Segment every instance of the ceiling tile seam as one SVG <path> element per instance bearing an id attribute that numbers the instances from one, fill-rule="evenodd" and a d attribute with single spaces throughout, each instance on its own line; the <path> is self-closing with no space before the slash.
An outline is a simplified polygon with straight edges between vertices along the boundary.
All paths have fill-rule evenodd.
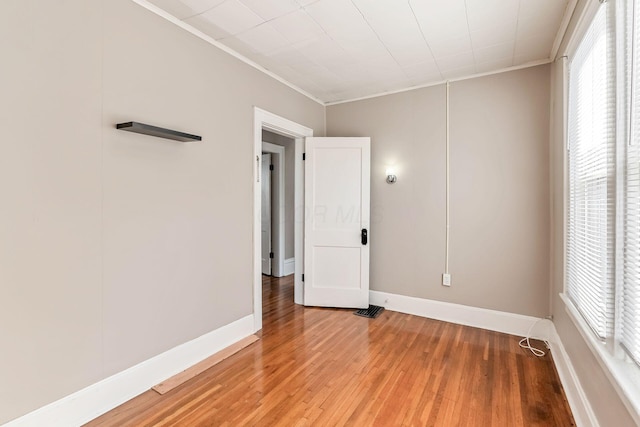
<path id="1" fill-rule="evenodd" d="M 146 0 L 130 0 L 133 2 L 170 22 L 215 47 L 268 76 L 290 88 L 322 106 L 326 106 L 326 102 L 311 94 L 262 66 L 223 44 L 201 31 L 177 18 L 164 10 Z"/>
<path id="2" fill-rule="evenodd" d="M 308 5 L 301 8 L 309 18 L 315 22 L 316 24 L 323 32 L 327 37 L 336 43 L 342 48 L 342 47 L 327 31 L 311 14 L 307 13 L 306 8 L 309 5 L 317 3 L 317 1 L 312 3 Z"/>
<path id="3" fill-rule="evenodd" d="M 299 0 L 295 0 L 295 4 L 296 3 L 302 8 L 303 8 L 318 2 L 319 0 L 312 1 L 308 3 L 305 5 L 301 3 L 300 2 Z"/>
<path id="4" fill-rule="evenodd" d="M 520 11 L 522 4 L 522 0 L 518 1 L 518 8 L 516 18 L 516 27 L 514 37 L 514 44 L 512 58 L 512 64 L 514 63 L 516 55 L 516 51 L 518 43 L 518 33 L 520 17 Z"/>
<path id="5" fill-rule="evenodd" d="M 394 61 L 406 79 L 409 81 L 411 80 L 397 59 L 389 49 L 380 36 L 371 24 L 364 14 L 356 4 L 351 0 L 352 4 L 360 14 L 369 27 L 376 36 L 376 37 Z"/>
<path id="6" fill-rule="evenodd" d="M 253 9 L 244 3 L 243 1 L 239 0 L 238 2 L 249 11 L 255 15 L 263 21 L 259 24 L 237 34 L 238 35 L 272 21 L 278 18 L 305 9 L 297 1 L 294 3 L 298 5 L 298 8 L 294 10 L 275 17 L 268 20 L 265 19 L 260 15 Z M 220 7 L 230 0 L 224 0 L 224 1 L 216 5 L 209 8 L 202 12 L 185 17 L 180 19 L 183 21 L 186 21 L 190 19 L 207 13 L 215 9 Z M 218 40 L 234 37 L 237 35 L 231 35 L 228 37 L 221 38 Z"/>
<path id="7" fill-rule="evenodd" d="M 224 0 L 224 1 L 216 5 L 212 6 L 205 10 L 201 12 L 182 18 L 180 19 L 183 20 L 187 20 L 206 13 L 220 6 L 228 0 Z"/>
<path id="8" fill-rule="evenodd" d="M 465 17 L 466 21 L 469 40 L 470 45 L 472 54 L 474 67 L 474 71 L 477 71 L 477 63 L 475 49 L 473 45 L 473 41 L 471 37 L 471 32 L 469 24 L 467 0 L 464 1 L 465 5 Z"/>
<path id="9" fill-rule="evenodd" d="M 283 12 L 281 10 L 273 17 L 268 19 L 263 16 L 261 12 L 257 10 L 254 6 L 247 4 L 247 0 L 239 0 L 242 4 L 248 8 L 254 13 L 262 18 L 266 22 L 270 22 L 270 21 L 279 17 L 284 16 L 290 13 L 295 12 L 301 9 L 300 4 L 294 0 L 292 0 L 292 4 L 296 6 L 294 9 Z M 266 1 L 262 4 L 269 4 Z M 269 13 L 270 15 L 274 13 Z"/>
<path id="10" fill-rule="evenodd" d="M 346 53 L 343 46 L 329 34 L 325 28 L 310 14 L 305 11 L 306 7 L 316 3 L 321 0 L 317 0 L 310 4 L 301 8 L 309 18 L 315 22 L 317 26 L 321 29 L 326 36 L 334 42 Z M 328 68 L 321 64 L 317 62 L 312 58 L 311 58 L 302 52 L 299 53 L 318 66 L 322 68 L 336 77 L 341 78 L 339 76 Z M 293 46 L 299 43 L 297 43 L 291 45 Z"/>
<path id="11" fill-rule="evenodd" d="M 357 98 L 337 101 L 329 101 L 325 102 L 325 107 L 364 100 L 411 91 L 445 84 L 448 82 L 457 82 L 482 77 L 530 68 L 551 63 L 551 59 L 544 59 L 519 65 L 486 72 L 472 74 L 464 76 L 448 79 L 443 79 L 439 81 L 392 91 L 382 92 Z"/>
<path id="12" fill-rule="evenodd" d="M 312 63 L 325 71 L 329 73 L 336 78 L 344 80 L 340 76 L 324 65 L 318 62 L 313 58 L 309 56 L 303 52 L 299 51 L 294 47 L 297 45 L 303 42 L 296 43 L 289 45 L 298 51 L 300 55 L 301 55 Z M 326 32 L 324 28 L 321 28 L 325 35 L 335 42 L 344 52 L 346 55 L 346 53 L 340 44 L 336 41 Z M 318 26 L 319 24 L 314 18 L 314 20 Z M 313 19 L 309 14 L 308 16 Z"/>
<path id="13" fill-rule="evenodd" d="M 324 34 L 328 36 L 326 29 L 321 26 L 306 10 L 306 6 L 301 6 L 300 8 L 287 14 L 281 15 L 280 17 L 286 16 L 286 15 L 298 12 L 301 12 L 305 14 L 308 18 L 314 22 L 322 32 Z M 315 3 L 310 3 L 312 4 L 316 3 L 314 2 Z"/>
<path id="14" fill-rule="evenodd" d="M 301 12 L 314 21 L 318 26 L 323 33 L 328 36 L 328 34 L 325 29 L 318 24 L 306 11 L 302 6 L 297 9 L 283 14 L 275 17 L 268 20 L 263 20 L 263 22 L 253 27 L 246 29 L 241 32 L 234 35 L 230 35 L 227 37 L 223 37 L 217 40 L 224 40 L 233 38 L 237 38 L 242 35 L 263 25 L 271 23 L 271 22 L 294 13 Z M 290 43 L 286 47 L 292 47 L 300 43 L 303 43 L 313 39 L 311 38 L 307 39 L 296 42 L 292 42 L 280 31 L 276 28 L 272 29 L 286 39 Z M 257 14 L 253 9 L 252 12 Z"/>
<path id="15" fill-rule="evenodd" d="M 256 53 L 261 54 L 261 53 L 248 43 L 240 39 L 240 37 L 251 31 L 256 29 L 268 23 L 268 20 L 258 25 L 253 27 L 248 28 L 236 34 L 230 34 L 227 36 L 216 39 L 218 41 L 223 41 L 227 40 L 236 39 L 246 44 Z M 287 39 L 288 44 L 273 51 L 277 51 L 293 45 L 295 43 L 292 43 Z M 280 36 L 285 37 L 277 29 L 273 28 L 273 30 L 277 32 Z"/>
<path id="16" fill-rule="evenodd" d="M 321 64 L 317 62 L 312 58 L 311 58 L 303 52 L 299 52 L 301 55 L 326 72 L 335 78 L 339 80 L 345 81 L 344 80 L 344 79 L 336 73 L 322 64 Z M 320 88 L 325 92 L 330 91 L 330 90 Z M 323 104 L 327 102 L 323 101 Z"/>
<path id="17" fill-rule="evenodd" d="M 411 0 L 407 0 L 407 2 L 417 24 L 423 39 L 428 48 L 432 58 L 433 59 L 439 74 L 440 74 L 440 77 L 444 79 L 444 76 L 437 61 L 435 60 L 435 56 L 431 47 L 425 35 L 421 25 L 414 10 L 412 5 L 411 4 Z"/>
<path id="18" fill-rule="evenodd" d="M 260 23 L 249 28 L 243 31 L 248 31 L 256 28 L 260 26 L 266 22 L 259 14 L 241 1 L 240 0 L 236 0 L 238 4 L 239 4 L 246 9 L 249 13 L 254 15 L 256 17 L 261 21 Z M 221 3 L 211 8 L 207 11 L 208 12 L 220 7 L 226 3 L 230 1 L 231 0 L 226 0 Z M 237 34 L 233 34 L 230 36 L 235 37 L 236 35 Z M 214 24 L 218 27 L 220 27 L 218 25 Z"/>

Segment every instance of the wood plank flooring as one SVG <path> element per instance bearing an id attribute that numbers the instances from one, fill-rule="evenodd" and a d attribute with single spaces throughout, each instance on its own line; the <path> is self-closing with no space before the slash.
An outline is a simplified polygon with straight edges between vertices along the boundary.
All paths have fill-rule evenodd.
<path id="1" fill-rule="evenodd" d="M 519 347 L 517 337 L 393 312 L 385 311 L 375 320 L 353 315 L 353 310 L 305 308 L 293 304 L 292 276 L 282 279 L 263 278 L 264 321 L 261 339 L 182 385 L 163 395 L 150 390 L 91 422 L 87 426 L 443 426 L 571 426 L 575 425 L 550 355 L 540 358 Z"/>

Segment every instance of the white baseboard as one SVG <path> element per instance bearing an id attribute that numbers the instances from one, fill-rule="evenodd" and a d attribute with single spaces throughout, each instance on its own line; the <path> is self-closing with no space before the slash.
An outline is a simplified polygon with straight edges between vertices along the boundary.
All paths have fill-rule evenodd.
<path id="1" fill-rule="evenodd" d="M 209 333 L 152 358 L 8 423 L 3 427 L 29 427 L 46 425 L 52 427 L 80 426 L 140 394 L 155 385 L 253 333 L 253 315 L 249 315 Z M 382 306 L 389 310 L 525 337 L 531 325 L 536 324 L 531 335 L 550 342 L 554 362 L 578 427 L 599 427 L 596 417 L 586 397 L 570 360 L 552 322 L 533 317 L 455 304 L 374 291 L 370 291 L 370 303 Z"/>
<path id="2" fill-rule="evenodd" d="M 532 326 L 531 336 L 540 339 L 548 339 L 551 335 L 550 329 L 553 325 L 551 321 L 534 317 L 463 305 L 375 291 L 370 291 L 370 304 L 382 306 L 389 310 L 459 324 L 500 332 L 525 337 Z"/>
<path id="3" fill-rule="evenodd" d="M 437 301 L 411 297 L 375 291 L 370 291 L 370 304 L 382 306 L 389 310 L 495 331 L 525 337 L 533 324 L 531 336 L 549 342 L 554 363 L 565 392 L 575 420 L 578 427 L 600 427 L 589 402 L 586 397 L 570 360 L 552 322 L 544 319 L 504 312 Z"/>
<path id="4" fill-rule="evenodd" d="M 215 353 L 252 334 L 254 325 L 253 315 L 249 315 L 145 361 L 23 416 L 4 425 L 4 427 L 32 427 L 37 426 L 62 427 L 79 426 L 103 414 L 149 389 L 153 386 L 203 360 Z"/>
<path id="5" fill-rule="evenodd" d="M 290 259 L 285 259 L 284 264 L 284 276 L 287 276 L 295 273 L 295 258 L 288 258 Z"/>

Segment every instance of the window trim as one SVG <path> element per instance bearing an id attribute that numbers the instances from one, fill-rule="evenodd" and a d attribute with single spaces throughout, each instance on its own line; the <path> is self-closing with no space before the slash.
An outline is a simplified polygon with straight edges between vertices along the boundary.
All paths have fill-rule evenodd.
<path id="1" fill-rule="evenodd" d="M 636 364 L 629 358 L 623 359 L 615 357 L 609 349 L 607 343 L 599 340 L 598 339 L 568 296 L 564 293 L 559 293 L 560 297 L 565 305 L 565 310 L 578 331 L 620 398 L 623 403 L 636 423 L 640 426 L 640 370 Z"/>
<path id="2" fill-rule="evenodd" d="M 575 26 L 570 34 L 565 33 L 565 37 L 568 36 L 566 44 L 560 53 L 558 53 L 559 57 L 568 56 L 573 57 L 580 43 L 584 37 L 601 5 L 598 0 L 594 0 L 587 3 L 579 13 L 580 13 Z M 567 31 L 571 30 L 568 26 Z"/>

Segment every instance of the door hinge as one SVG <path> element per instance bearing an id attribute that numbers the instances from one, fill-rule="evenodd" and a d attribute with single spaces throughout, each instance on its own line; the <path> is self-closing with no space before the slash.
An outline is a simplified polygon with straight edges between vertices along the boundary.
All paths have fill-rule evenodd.
<path id="1" fill-rule="evenodd" d="M 269 166 L 269 170 L 272 171 L 274 170 L 274 165 L 272 164 L 270 165 Z"/>
<path id="2" fill-rule="evenodd" d="M 302 274 L 302 280 L 304 283 L 304 274 Z"/>
<path id="3" fill-rule="evenodd" d="M 302 159 L 304 160 L 302 161 L 306 160 L 306 153 L 303 153 Z"/>
<path id="4" fill-rule="evenodd" d="M 270 252 L 269 256 L 272 260 L 274 257 L 274 253 L 272 252 Z"/>

